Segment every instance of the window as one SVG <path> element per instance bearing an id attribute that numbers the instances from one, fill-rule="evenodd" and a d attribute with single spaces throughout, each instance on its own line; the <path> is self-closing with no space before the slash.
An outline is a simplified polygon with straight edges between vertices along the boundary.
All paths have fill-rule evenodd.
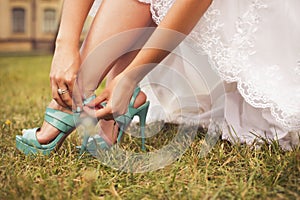
<path id="1" fill-rule="evenodd" d="M 22 8 L 13 8 L 12 12 L 13 18 L 13 32 L 16 33 L 24 33 L 25 31 L 25 10 Z"/>
<path id="2" fill-rule="evenodd" d="M 45 9 L 44 12 L 44 22 L 43 31 L 46 33 L 52 33 L 56 32 L 57 27 L 56 22 L 56 11 L 53 9 Z"/>

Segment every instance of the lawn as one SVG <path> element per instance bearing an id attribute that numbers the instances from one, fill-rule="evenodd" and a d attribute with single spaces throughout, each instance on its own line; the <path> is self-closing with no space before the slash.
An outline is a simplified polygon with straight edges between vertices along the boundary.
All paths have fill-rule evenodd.
<path id="1" fill-rule="evenodd" d="M 22 128 L 36 127 L 42 123 L 44 110 L 51 98 L 48 75 L 52 56 L 38 56 L 0 57 L 0 92 L 1 96 L 0 117 L 0 133 L 1 137 L 0 150 L 0 199 L 275 199 L 300 199 L 300 148 L 287 152 L 282 151 L 276 143 L 269 145 L 264 145 L 259 150 L 255 150 L 251 147 L 240 145 L 232 145 L 223 141 L 219 141 L 206 157 L 199 157 L 200 147 L 203 140 L 203 134 L 199 131 L 191 146 L 184 154 L 173 163 L 164 168 L 155 171 L 142 173 L 127 173 L 112 169 L 104 165 L 99 161 L 86 154 L 79 157 L 75 147 L 80 144 L 80 138 L 75 132 L 65 141 L 61 149 L 56 153 L 47 157 L 39 155 L 35 157 L 25 156 L 15 149 L 15 136 L 21 133 Z M 164 136 L 147 139 L 148 151 L 151 144 L 160 143 L 164 138 Z M 166 126 L 163 136 L 174 134 L 176 126 Z"/>

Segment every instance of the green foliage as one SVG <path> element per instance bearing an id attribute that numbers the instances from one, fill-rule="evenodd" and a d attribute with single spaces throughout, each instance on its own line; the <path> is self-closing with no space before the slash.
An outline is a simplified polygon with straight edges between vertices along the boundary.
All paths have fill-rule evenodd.
<path id="1" fill-rule="evenodd" d="M 129 174 L 108 168 L 92 157 L 85 155 L 79 159 L 75 146 L 81 144 L 78 136 L 75 132 L 67 139 L 59 151 L 48 157 L 39 156 L 33 157 L 23 155 L 15 149 L 15 135 L 20 134 L 22 129 L 41 125 L 45 108 L 51 98 L 48 76 L 51 62 L 51 56 L 28 57 L 0 57 L 0 92 L 1 96 L 0 117 L 0 199 L 274 199 L 300 199 L 300 193 L 300 152 L 299 148 L 289 152 L 282 151 L 275 142 L 271 145 L 264 145 L 258 150 L 248 146 L 238 145 L 231 145 L 223 141 L 218 143 L 206 157 L 202 158 L 198 156 L 203 138 L 200 130 L 188 151 L 179 159 L 171 165 L 157 171 L 140 174 Z M 167 126 L 164 136 L 147 139 L 148 149 L 155 144 L 163 144 L 167 134 L 171 135 L 176 132 L 176 126 Z M 126 137 L 124 143 L 130 140 Z"/>

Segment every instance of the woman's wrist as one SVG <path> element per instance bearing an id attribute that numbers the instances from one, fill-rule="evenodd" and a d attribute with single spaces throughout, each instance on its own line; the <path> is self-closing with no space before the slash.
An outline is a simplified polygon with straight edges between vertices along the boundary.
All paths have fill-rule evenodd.
<path id="1" fill-rule="evenodd" d="M 55 46 L 55 50 L 61 50 L 63 49 L 72 51 L 76 50 L 77 52 L 79 49 L 79 39 L 77 40 L 78 39 L 65 38 L 57 37 L 56 39 Z"/>
<path id="2" fill-rule="evenodd" d="M 134 78 L 136 77 L 130 76 L 129 76 L 126 74 L 122 72 L 123 73 L 121 73 L 117 76 L 114 78 L 119 81 L 118 82 L 118 83 L 127 88 L 131 88 L 130 87 L 134 88 L 138 85 L 139 81 L 136 81 L 138 80 Z"/>

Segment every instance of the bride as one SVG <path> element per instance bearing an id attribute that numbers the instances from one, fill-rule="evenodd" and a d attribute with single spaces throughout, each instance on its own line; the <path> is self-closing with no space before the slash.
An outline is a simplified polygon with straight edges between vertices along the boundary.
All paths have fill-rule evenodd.
<path id="1" fill-rule="evenodd" d="M 150 103 L 147 122 L 161 120 L 179 123 L 196 123 L 205 125 L 215 118 L 223 118 L 222 129 L 222 138 L 235 142 L 249 143 L 278 140 L 282 148 L 289 149 L 299 143 L 300 117 L 300 40 L 300 27 L 298 23 L 300 3 L 296 0 L 285 2 L 278 0 L 271 1 L 263 0 L 230 1 L 218 0 L 190 0 L 186 1 L 172 0 L 148 0 L 96 1 L 93 8 L 95 16 L 87 37 L 80 51 L 78 49 L 79 36 L 86 16 L 93 2 L 93 0 L 73 2 L 66 0 L 64 4 L 63 13 L 50 75 L 54 101 L 52 101 L 46 111 L 44 125 L 40 128 L 25 130 L 22 136 L 17 136 L 16 140 L 18 149 L 27 154 L 40 152 L 47 154 L 59 146 L 65 137 L 74 130 L 75 124 L 73 118 L 79 119 L 82 109 L 89 115 L 102 119 L 100 123 L 101 130 L 97 139 L 103 148 L 108 148 L 115 143 L 128 123 L 126 119 L 138 115 L 143 124 Z M 107 86 L 97 98 L 92 94 L 107 74 Z M 144 92 L 135 89 L 139 81 Z M 121 129 L 119 134 L 114 127 L 119 125 Z"/>

